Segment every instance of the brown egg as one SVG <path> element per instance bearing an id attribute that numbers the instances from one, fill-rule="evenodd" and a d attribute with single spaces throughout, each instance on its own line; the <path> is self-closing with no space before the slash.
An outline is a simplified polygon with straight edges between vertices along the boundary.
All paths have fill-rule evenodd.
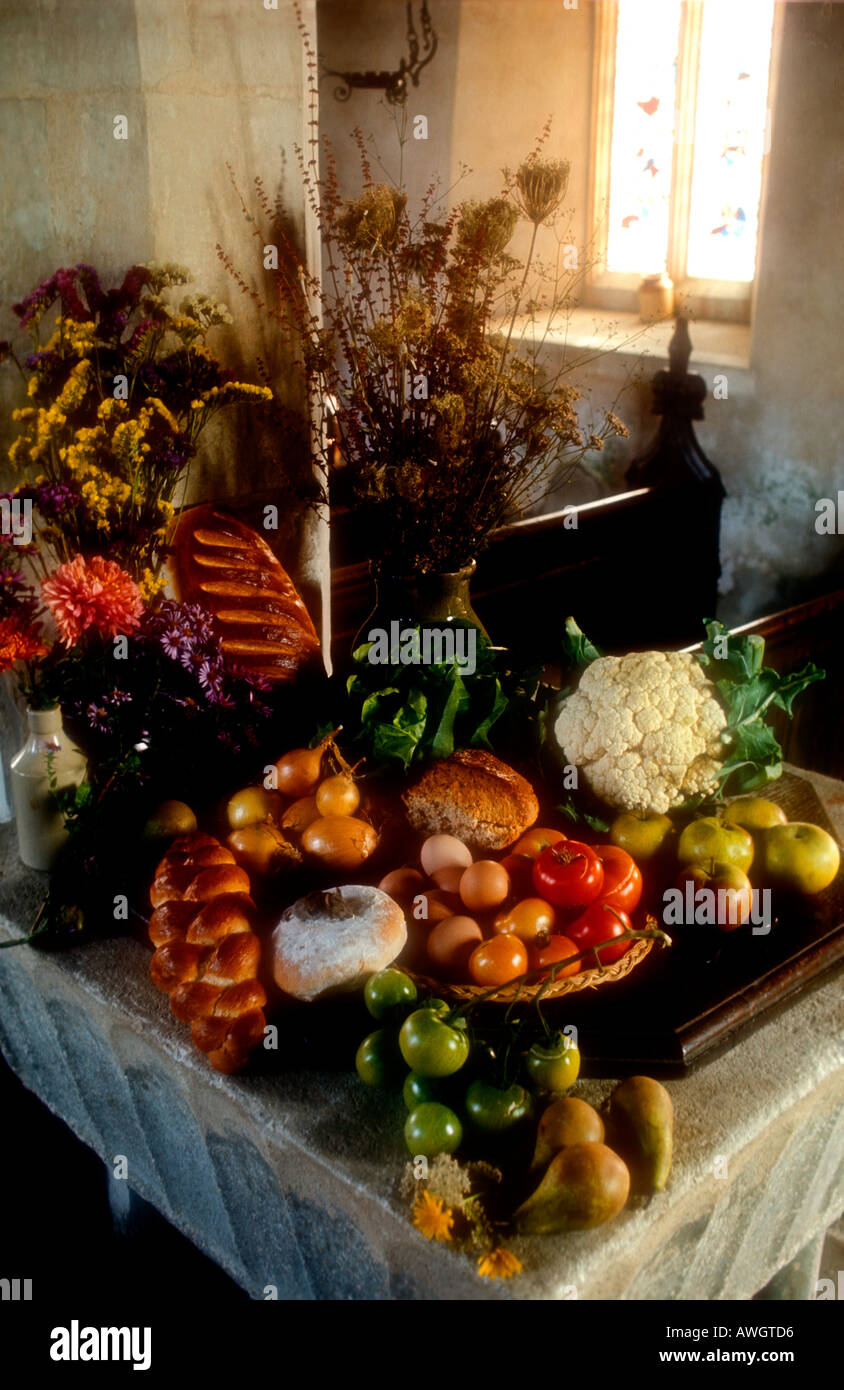
<path id="1" fill-rule="evenodd" d="M 423 901 L 414 901 L 410 910 L 411 916 L 420 921 L 428 921 L 431 925 L 446 918 L 461 913 L 461 903 L 459 897 L 453 894 L 448 894 L 440 890 L 426 890 L 419 895 Z"/>
<path id="2" fill-rule="evenodd" d="M 483 939 L 480 927 L 476 921 L 468 916 L 454 915 L 438 922 L 431 931 L 427 943 L 427 952 L 432 965 L 443 974 L 465 976 L 467 972 L 469 955 Z"/>
<path id="3" fill-rule="evenodd" d="M 404 866 L 387 873 L 378 884 L 378 888 L 386 893 L 402 906 L 407 908 L 414 898 L 425 890 L 425 879 L 423 875 L 418 869 L 408 866 Z"/>
<path id="4" fill-rule="evenodd" d="M 452 894 L 459 894 L 460 881 L 465 870 L 465 866 L 459 865 L 450 865 L 436 870 L 432 873 L 431 877 L 438 888 Z"/>
<path id="5" fill-rule="evenodd" d="M 432 878 L 438 870 L 453 866 L 466 867 L 472 864 L 472 856 L 465 844 L 453 836 L 445 834 L 437 834 L 427 838 L 421 848 L 420 857 L 422 868 Z"/>
<path id="6" fill-rule="evenodd" d="M 459 891 L 463 904 L 472 911 L 480 912 L 489 911 L 501 905 L 506 899 L 510 891 L 510 880 L 507 872 L 500 863 L 490 860 L 479 860 L 465 870 L 460 880 Z"/>

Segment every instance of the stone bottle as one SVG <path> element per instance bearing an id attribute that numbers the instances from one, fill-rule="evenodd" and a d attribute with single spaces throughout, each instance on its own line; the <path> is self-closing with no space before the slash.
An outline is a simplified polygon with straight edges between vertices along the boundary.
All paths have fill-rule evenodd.
<path id="1" fill-rule="evenodd" d="M 39 710 L 27 709 L 29 735 L 25 744 L 11 762 L 11 779 L 21 861 L 29 867 L 40 870 L 50 870 L 67 834 L 61 812 L 53 803 L 51 781 L 55 790 L 80 785 L 85 777 L 87 764 L 83 754 L 64 732 L 61 708 Z"/>

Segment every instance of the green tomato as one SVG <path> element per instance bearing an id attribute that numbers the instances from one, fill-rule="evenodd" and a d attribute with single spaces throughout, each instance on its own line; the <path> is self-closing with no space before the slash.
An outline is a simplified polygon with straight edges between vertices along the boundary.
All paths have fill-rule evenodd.
<path id="1" fill-rule="evenodd" d="M 365 985 L 364 996 L 367 1009 L 374 1019 L 379 1020 L 392 1017 L 401 1006 L 415 1003 L 417 999 L 417 989 L 413 980 L 404 972 L 395 968 L 387 968 L 370 976 Z"/>
<path id="2" fill-rule="evenodd" d="M 558 1035 L 548 1044 L 534 1043 L 524 1059 L 530 1085 L 537 1091 L 560 1093 L 567 1091 L 577 1079 L 580 1071 L 581 1058 L 578 1048 L 564 1035 Z"/>
<path id="3" fill-rule="evenodd" d="M 462 1128 L 459 1118 L 449 1107 L 436 1102 L 423 1102 L 408 1115 L 404 1130 L 405 1141 L 410 1154 L 431 1159 L 442 1153 L 452 1153 L 457 1149 L 462 1139 Z"/>
<path id="4" fill-rule="evenodd" d="M 422 1002 L 421 1007 L 427 1009 L 431 1010 L 437 1014 L 443 1016 L 449 1012 L 449 1006 L 447 1002 L 441 998 L 430 996 Z"/>
<path id="5" fill-rule="evenodd" d="M 428 1008 L 422 1008 L 415 1011 L 404 1021 L 399 1034 L 399 1046 L 405 1061 L 412 1070 L 425 1077 L 442 1077 L 454 1074 L 464 1065 L 469 1053 L 469 1040 L 464 1030 L 448 1025 L 440 1014 Z"/>
<path id="6" fill-rule="evenodd" d="M 405 1078 L 402 1094 L 407 1110 L 411 1111 L 424 1102 L 440 1100 L 442 1089 L 441 1083 L 435 1078 L 423 1076 L 412 1070 Z"/>
<path id="7" fill-rule="evenodd" d="M 379 1029 L 366 1036 L 357 1049 L 355 1064 L 359 1076 L 364 1083 L 373 1087 L 388 1088 L 397 1082 L 401 1069 L 400 1060 L 396 1051 L 394 1034 L 385 1029 Z"/>
<path id="8" fill-rule="evenodd" d="M 526 1089 L 517 1083 L 503 1090 L 482 1080 L 475 1080 L 467 1089 L 465 1101 L 466 1111 L 475 1127 L 486 1133 L 501 1133 L 508 1130 L 532 1114 L 532 1099 Z"/>

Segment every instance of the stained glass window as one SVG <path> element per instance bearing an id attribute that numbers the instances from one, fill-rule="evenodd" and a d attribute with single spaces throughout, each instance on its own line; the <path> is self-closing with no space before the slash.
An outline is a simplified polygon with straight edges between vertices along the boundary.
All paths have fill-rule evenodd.
<path id="1" fill-rule="evenodd" d="M 706 0 L 703 13 L 688 247 L 687 272 L 690 276 L 735 281 L 752 281 L 754 273 L 763 158 L 767 127 L 767 102 L 773 7 L 767 0 L 751 5 L 736 4 L 734 0 Z"/>
<path id="2" fill-rule="evenodd" d="M 667 268 L 674 276 L 747 283 L 754 277 L 763 160 L 768 132 L 768 88 L 774 7 L 773 0 L 754 0 L 753 5 L 732 0 L 704 0 L 698 25 L 685 24 L 687 6 L 679 0 L 619 0 L 617 12 L 606 261 L 608 271 L 647 274 Z M 694 100 L 691 122 L 695 142 L 691 161 L 674 159 L 678 111 Z M 671 217 L 676 198 L 689 206 L 685 246 L 677 246 L 678 222 Z M 678 86 L 678 71 L 697 75 L 696 95 Z"/>
<path id="3" fill-rule="evenodd" d="M 656 272 L 665 268 L 668 251 L 669 210 L 671 187 L 676 78 L 681 7 L 680 0 L 655 0 L 646 7 L 621 0 L 618 13 L 607 251 L 607 264 L 610 271 Z"/>

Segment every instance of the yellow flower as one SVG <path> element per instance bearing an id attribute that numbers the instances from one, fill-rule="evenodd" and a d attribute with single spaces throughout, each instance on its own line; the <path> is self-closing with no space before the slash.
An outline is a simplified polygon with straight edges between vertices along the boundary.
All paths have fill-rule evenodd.
<path id="1" fill-rule="evenodd" d="M 87 359 L 82 359 L 72 370 L 62 390 L 57 398 L 56 404 L 62 411 L 71 411 L 77 409 L 82 403 L 88 391 L 93 368 L 91 362 Z"/>
<path id="2" fill-rule="evenodd" d="M 445 1208 L 441 1199 L 432 1195 L 425 1189 L 412 1208 L 412 1224 L 428 1239 L 450 1241 L 453 1222 L 453 1214 L 449 1209 Z"/>
<path id="3" fill-rule="evenodd" d="M 509 1278 L 522 1272 L 522 1264 L 516 1256 L 501 1246 L 490 1251 L 478 1260 L 478 1272 L 480 1276 L 491 1278 Z"/>
<path id="4" fill-rule="evenodd" d="M 151 569 L 145 567 L 141 577 L 137 582 L 142 597 L 148 604 L 154 596 L 163 589 L 167 581 L 166 573 L 156 577 Z"/>

